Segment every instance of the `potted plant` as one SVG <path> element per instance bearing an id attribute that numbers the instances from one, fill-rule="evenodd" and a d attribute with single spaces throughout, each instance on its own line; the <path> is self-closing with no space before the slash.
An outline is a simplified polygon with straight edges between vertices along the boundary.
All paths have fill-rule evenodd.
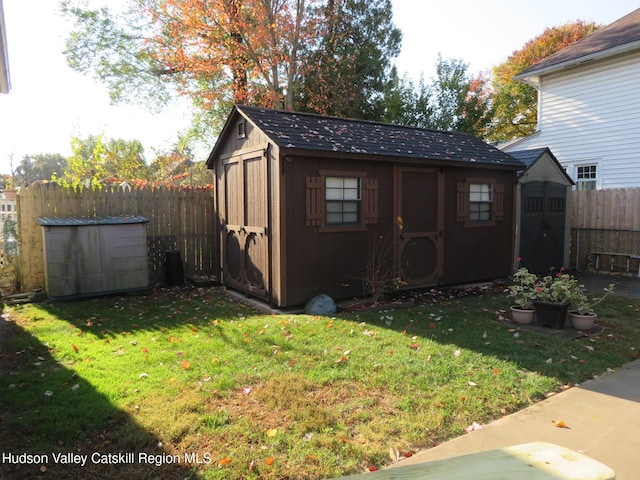
<path id="1" fill-rule="evenodd" d="M 536 284 L 536 297 L 533 302 L 536 313 L 537 322 L 543 326 L 559 329 L 564 327 L 569 306 L 572 299 L 576 297 L 576 292 L 581 290 L 577 280 L 571 275 L 567 273 L 562 269 L 558 273 L 542 277 Z"/>
<path id="2" fill-rule="evenodd" d="M 537 276 L 529 272 L 526 267 L 522 267 L 512 276 L 512 284 L 509 286 L 508 293 L 514 304 L 510 306 L 514 322 L 522 324 L 528 324 L 533 322 L 535 311 L 533 301 L 536 295 L 536 290 Z"/>
<path id="3" fill-rule="evenodd" d="M 574 296 L 571 300 L 572 309 L 569 312 L 569 318 L 574 329 L 581 330 L 591 330 L 593 327 L 597 318 L 597 314 L 592 308 L 604 300 L 608 296 L 614 292 L 616 286 L 613 283 L 604 289 L 605 294 L 598 298 L 591 297 L 585 292 L 582 285 L 574 294 Z"/>

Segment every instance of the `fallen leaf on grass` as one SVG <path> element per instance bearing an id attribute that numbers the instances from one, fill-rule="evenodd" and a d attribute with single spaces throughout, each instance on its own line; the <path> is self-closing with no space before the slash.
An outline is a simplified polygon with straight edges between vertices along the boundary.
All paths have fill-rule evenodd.
<path id="1" fill-rule="evenodd" d="M 184 370 L 188 370 L 190 367 L 190 362 L 186 361 L 181 361 L 181 366 Z"/>
<path id="2" fill-rule="evenodd" d="M 266 435 L 269 438 L 274 438 L 278 433 L 278 429 L 276 428 L 272 429 L 267 430 Z"/>
<path id="3" fill-rule="evenodd" d="M 272 457 L 268 457 L 265 462 L 267 464 L 265 465 L 271 466 L 274 462 L 274 458 Z"/>
<path id="4" fill-rule="evenodd" d="M 219 466 L 224 466 L 229 464 L 232 460 L 230 457 L 223 457 L 218 463 Z"/>
<path id="5" fill-rule="evenodd" d="M 76 345 L 72 345 L 72 350 L 73 348 L 74 352 L 78 353 L 79 350 L 77 346 Z"/>

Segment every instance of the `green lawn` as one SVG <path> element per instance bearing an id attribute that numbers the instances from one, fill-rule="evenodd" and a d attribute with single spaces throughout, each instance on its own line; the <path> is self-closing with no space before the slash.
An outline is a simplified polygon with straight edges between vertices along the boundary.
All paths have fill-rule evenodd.
<path id="1" fill-rule="evenodd" d="M 404 309 L 336 315 L 332 318 L 301 315 L 264 315 L 229 299 L 221 289 L 161 289 L 148 296 L 110 297 L 73 302 L 31 304 L 4 308 L 5 317 L 10 319 L 0 338 L 1 452 L 14 454 L 15 462 L 4 461 L 1 473 L 16 478 L 31 478 L 45 471 L 47 478 L 138 478 L 303 479 L 328 478 L 385 466 L 396 453 L 404 456 L 462 434 L 474 422 L 483 424 L 543 399 L 547 395 L 633 360 L 640 345 L 640 301 L 611 297 L 599 306 L 601 331 L 574 341 L 532 332 L 501 318 L 509 303 L 506 295 L 493 293 L 456 297 Z M 78 457 L 57 457 L 74 452 Z"/>

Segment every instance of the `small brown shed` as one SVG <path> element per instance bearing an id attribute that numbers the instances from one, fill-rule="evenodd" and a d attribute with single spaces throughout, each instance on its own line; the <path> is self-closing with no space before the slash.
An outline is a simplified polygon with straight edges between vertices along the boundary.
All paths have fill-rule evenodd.
<path id="1" fill-rule="evenodd" d="M 226 285 L 264 299 L 276 307 L 300 305 L 322 292 L 338 299 L 363 295 L 372 269 L 401 280 L 405 288 L 411 288 L 479 281 L 511 275 L 514 247 L 516 173 L 524 167 L 519 161 L 471 135 L 235 105 L 206 163 L 216 174 L 215 198 L 219 239 L 219 274 Z"/>

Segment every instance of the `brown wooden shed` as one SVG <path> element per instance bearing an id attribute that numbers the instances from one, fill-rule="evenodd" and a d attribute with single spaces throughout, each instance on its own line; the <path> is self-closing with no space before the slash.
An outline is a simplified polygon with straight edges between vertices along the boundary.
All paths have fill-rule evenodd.
<path id="1" fill-rule="evenodd" d="M 232 111 L 208 159 L 207 165 L 216 172 L 215 204 L 218 218 L 219 250 L 219 275 L 226 285 L 262 298 L 277 307 L 300 305 L 322 292 L 338 299 L 363 296 L 372 265 L 411 288 L 481 281 L 511 275 L 514 245 L 516 174 L 524 165 L 507 154 L 470 135 L 237 105 Z"/>

